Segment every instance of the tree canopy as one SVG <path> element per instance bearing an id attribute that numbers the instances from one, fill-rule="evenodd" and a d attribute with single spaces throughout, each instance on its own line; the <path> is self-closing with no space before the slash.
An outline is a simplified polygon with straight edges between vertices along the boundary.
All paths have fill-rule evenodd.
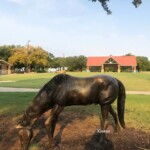
<path id="1" fill-rule="evenodd" d="M 14 67 L 19 68 L 24 67 L 26 71 L 28 71 L 32 68 L 34 68 L 36 70 L 40 68 L 43 68 L 49 66 L 49 63 L 53 56 L 53 54 L 49 53 L 41 48 L 42 47 L 36 47 L 30 46 L 29 50 L 27 47 L 21 46 L 17 46 L 19 47 L 14 47 L 11 51 L 11 55 L 8 59 L 8 62 L 12 64 L 13 64 Z"/>
<path id="2" fill-rule="evenodd" d="M 147 57 L 143 56 L 138 56 L 136 57 L 137 61 L 137 66 L 139 70 L 140 72 L 140 70 L 145 71 L 150 71 L 150 62 Z"/>
<path id="3" fill-rule="evenodd" d="M 11 50 L 16 46 L 12 45 L 8 46 L 10 45 L 2 45 L 4 46 L 0 46 L 0 59 L 2 59 L 6 61 L 8 61 L 8 58 L 11 56 L 12 52 Z"/>
<path id="4" fill-rule="evenodd" d="M 108 0 L 92 0 L 92 2 L 94 2 L 99 1 L 104 9 L 107 13 L 107 14 L 111 14 L 112 13 L 109 9 L 108 4 L 107 6 L 107 1 L 110 1 Z M 133 0 L 132 4 L 137 8 L 141 3 L 142 5 L 142 0 Z"/>

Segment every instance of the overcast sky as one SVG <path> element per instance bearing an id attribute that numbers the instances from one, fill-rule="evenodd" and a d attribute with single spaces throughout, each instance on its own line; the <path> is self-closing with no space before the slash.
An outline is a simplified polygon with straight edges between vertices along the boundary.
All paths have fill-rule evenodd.
<path id="1" fill-rule="evenodd" d="M 137 56 L 146 56 L 150 59 L 150 0 L 143 0 L 143 4 L 137 9 L 132 5 L 132 0 L 112 0 L 108 3 L 109 7 L 113 13 L 108 16 L 99 3 L 93 3 L 88 0 L 0 0 L 0 45 L 9 45 L 13 44 L 18 45 L 26 45 L 28 40 L 31 40 L 30 44 L 36 46 L 40 46 L 44 49 L 52 53 L 55 57 L 60 56 L 76 56 L 80 55 L 91 56 L 124 55 L 128 53 L 131 53 Z"/>

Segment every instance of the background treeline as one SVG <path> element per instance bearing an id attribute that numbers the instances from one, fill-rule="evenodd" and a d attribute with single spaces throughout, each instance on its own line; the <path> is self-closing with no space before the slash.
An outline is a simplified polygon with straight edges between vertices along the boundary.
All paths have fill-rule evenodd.
<path id="1" fill-rule="evenodd" d="M 8 62 L 13 65 L 13 69 L 15 70 L 23 68 L 25 72 L 35 71 L 36 72 L 43 72 L 48 68 L 59 68 L 64 69 L 62 68 L 67 67 L 69 71 L 84 71 L 82 70 L 86 69 L 86 64 L 87 58 L 84 56 L 63 57 L 53 57 L 55 56 L 51 53 L 45 50 L 41 47 L 28 46 L 12 45 L 3 45 L 5 46 L 0 46 L 0 59 L 4 60 Z"/>
<path id="2" fill-rule="evenodd" d="M 82 55 L 78 56 L 62 57 L 56 57 L 51 53 L 45 50 L 41 47 L 30 46 L 10 45 L 2 45 L 4 46 L 0 46 L 0 59 L 4 60 L 8 62 L 13 65 L 13 69 L 19 69 L 24 68 L 24 71 L 27 72 L 33 71 L 38 72 L 43 72 L 48 68 L 62 68 L 67 67 L 68 69 L 68 71 L 82 71 L 86 69 L 86 65 L 87 57 L 86 57 Z M 137 56 L 137 61 L 138 69 L 141 71 L 150 71 L 150 62 L 147 57 L 141 56 Z M 130 53 L 129 53 L 125 55 L 129 55 L 133 55 Z"/>

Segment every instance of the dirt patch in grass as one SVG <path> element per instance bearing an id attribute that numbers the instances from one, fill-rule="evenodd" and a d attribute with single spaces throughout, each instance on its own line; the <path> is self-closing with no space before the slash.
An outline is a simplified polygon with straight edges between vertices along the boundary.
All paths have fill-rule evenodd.
<path id="1" fill-rule="evenodd" d="M 55 143 L 57 147 L 53 149 L 66 150 L 135 150 L 150 149 L 150 134 L 148 131 L 147 133 L 142 131 L 131 128 L 128 128 L 123 130 L 118 133 L 114 133 L 113 126 L 111 123 L 108 128 L 111 132 L 106 134 L 106 140 L 101 143 L 99 141 L 101 134 L 97 132 L 97 129 L 100 129 L 100 125 L 99 118 L 98 116 L 90 116 L 83 113 L 84 114 L 69 112 L 63 112 L 60 116 L 56 127 L 54 139 Z M 2 116 L 0 116 L 0 150 L 20 150 L 20 145 L 17 130 L 14 128 L 15 124 L 14 118 L 8 115 Z M 47 150 L 49 149 L 48 144 L 48 140 L 44 126 L 44 121 L 47 117 L 49 113 L 45 113 L 39 120 L 36 124 L 34 128 L 34 136 L 31 143 L 30 148 L 30 150 Z"/>

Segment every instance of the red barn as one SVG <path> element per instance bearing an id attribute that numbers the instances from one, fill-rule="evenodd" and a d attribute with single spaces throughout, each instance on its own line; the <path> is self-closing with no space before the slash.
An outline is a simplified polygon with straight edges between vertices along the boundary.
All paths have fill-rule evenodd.
<path id="1" fill-rule="evenodd" d="M 110 55 L 110 56 L 90 57 L 88 57 L 87 62 L 87 69 L 88 71 L 92 71 L 92 68 L 99 68 L 100 71 L 103 72 L 110 70 L 110 68 L 114 68 L 112 69 L 115 70 L 119 72 L 121 72 L 121 69 L 127 68 L 134 72 L 136 72 L 136 65 L 137 67 L 136 58 L 135 56 L 114 56 Z"/>

